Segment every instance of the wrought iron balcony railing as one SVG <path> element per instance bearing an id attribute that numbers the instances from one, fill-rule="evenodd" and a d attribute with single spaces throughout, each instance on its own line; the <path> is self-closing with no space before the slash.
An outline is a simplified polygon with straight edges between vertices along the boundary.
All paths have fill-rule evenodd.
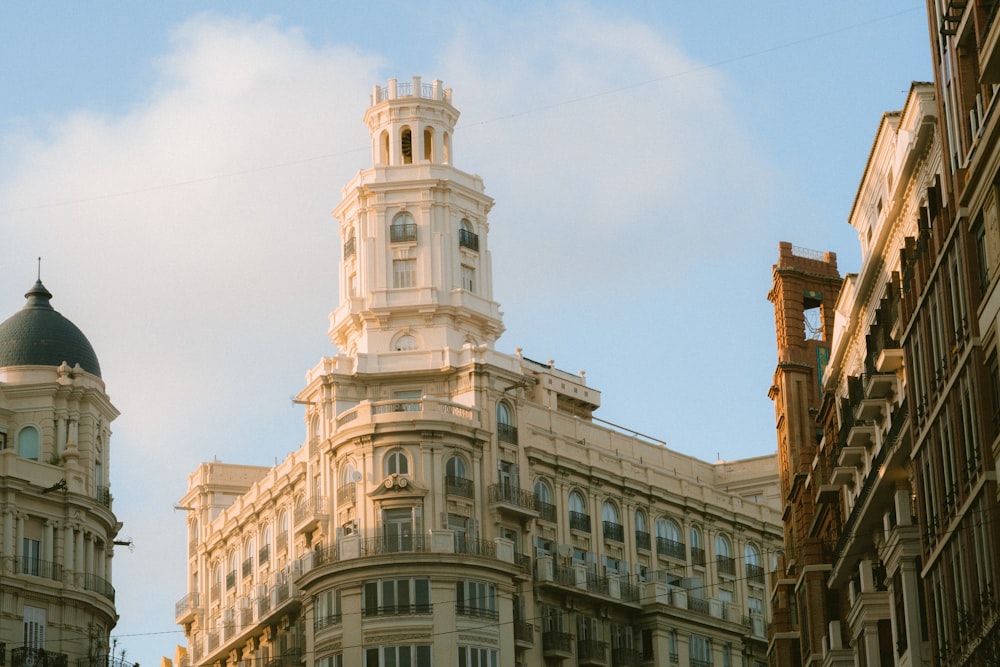
<path id="1" fill-rule="evenodd" d="M 720 555 L 716 555 L 716 560 L 718 573 L 728 575 L 735 576 L 735 560 L 730 557 Z"/>
<path id="2" fill-rule="evenodd" d="M 624 542 L 624 526 L 621 524 L 609 521 L 602 521 L 602 532 L 605 539 L 620 542 Z"/>
<path id="3" fill-rule="evenodd" d="M 404 535 L 398 536 L 386 535 L 388 536 L 373 537 L 362 539 L 360 546 L 360 554 L 364 557 L 395 553 L 424 552 L 430 550 L 424 535 Z"/>
<path id="4" fill-rule="evenodd" d="M 636 547 L 640 549 L 650 550 L 651 544 L 651 537 L 650 533 L 642 531 L 636 531 L 635 535 L 636 541 Z"/>
<path id="5" fill-rule="evenodd" d="M 537 511 L 537 495 L 533 492 L 520 489 L 510 484 L 493 484 L 488 487 L 488 496 L 490 504 L 500 502 L 517 506 L 532 511 Z"/>
<path id="6" fill-rule="evenodd" d="M 518 436 L 517 429 L 515 426 L 508 424 L 500 423 L 496 425 L 499 441 L 517 445 L 518 441 Z"/>
<path id="7" fill-rule="evenodd" d="M 479 236 L 475 233 L 469 230 L 463 229 L 459 229 L 459 243 L 460 247 L 465 247 L 478 252 L 479 250 Z"/>
<path id="8" fill-rule="evenodd" d="M 417 241 L 417 227 L 416 223 L 398 223 L 390 226 L 390 240 L 392 243 Z"/>
<path id="9" fill-rule="evenodd" d="M 446 485 L 446 492 L 447 494 L 470 498 L 474 498 L 474 483 L 471 479 L 451 475 L 445 477 Z"/>
<path id="10" fill-rule="evenodd" d="M 569 515 L 570 528 L 576 530 L 589 533 L 591 530 L 591 520 L 590 515 L 570 510 Z"/>
<path id="11" fill-rule="evenodd" d="M 658 555 L 665 556 L 680 560 L 686 560 L 686 545 L 682 542 L 663 537 L 656 536 L 656 546 Z"/>

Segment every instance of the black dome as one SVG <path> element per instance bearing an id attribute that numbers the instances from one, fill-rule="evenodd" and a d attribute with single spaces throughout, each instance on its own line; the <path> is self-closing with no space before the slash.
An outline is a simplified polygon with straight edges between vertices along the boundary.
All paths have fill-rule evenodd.
<path id="1" fill-rule="evenodd" d="M 92 346 L 80 329 L 52 308 L 49 302 L 52 296 L 39 279 L 26 295 L 27 302 L 22 309 L 0 324 L 0 367 L 24 365 L 60 366 L 64 361 L 71 367 L 79 364 L 85 371 L 100 377 L 100 366 Z"/>

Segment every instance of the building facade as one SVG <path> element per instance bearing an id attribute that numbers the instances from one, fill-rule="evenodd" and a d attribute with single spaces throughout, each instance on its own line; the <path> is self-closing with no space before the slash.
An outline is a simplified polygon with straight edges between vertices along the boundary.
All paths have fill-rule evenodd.
<path id="1" fill-rule="evenodd" d="M 109 476 L 111 422 L 119 415 L 107 395 L 98 360 L 88 340 L 78 328 L 52 308 L 49 293 L 39 280 L 27 294 L 27 305 L 0 325 L 0 550 L 0 663 L 20 667 L 86 667 L 119 664 L 109 645 L 109 634 L 117 621 L 111 575 L 114 540 L 120 526 L 112 510 Z"/>
<path id="2" fill-rule="evenodd" d="M 941 665 L 1000 665 L 1000 615 L 997 611 L 1000 547 L 997 529 L 997 463 L 1000 459 L 1000 377 L 997 368 L 997 335 L 1000 300 L 997 277 L 1000 243 L 997 219 L 997 191 L 1000 180 L 1000 127 L 996 110 L 1000 68 L 1000 32 L 996 3 L 979 0 L 964 2 L 928 1 L 932 56 L 943 149 L 942 204 L 934 223 L 921 231 L 906 258 L 905 278 L 910 282 L 902 303 L 906 360 L 912 369 L 909 396 L 912 405 L 919 519 L 925 530 L 922 552 L 926 596 L 936 612 L 930 622 L 932 657 Z"/>
<path id="3" fill-rule="evenodd" d="M 458 115 L 448 89 L 416 79 L 375 88 L 364 118 L 372 139 L 372 165 L 349 182 L 335 211 L 341 233 L 340 304 L 331 316 L 330 336 L 339 351 L 313 368 L 296 400 L 305 407 L 306 441 L 275 468 L 206 463 L 193 472 L 181 504 L 188 513 L 188 593 L 176 606 L 177 622 L 185 627 L 189 665 L 419 666 L 632 665 L 758 666 L 766 660 L 767 584 L 772 558 L 782 543 L 774 456 L 713 464 L 667 450 L 660 442 L 606 424 L 593 416 L 601 397 L 584 376 L 494 348 L 504 326 L 493 295 L 488 214 L 492 205 L 480 178 L 455 168 L 452 138 Z"/>

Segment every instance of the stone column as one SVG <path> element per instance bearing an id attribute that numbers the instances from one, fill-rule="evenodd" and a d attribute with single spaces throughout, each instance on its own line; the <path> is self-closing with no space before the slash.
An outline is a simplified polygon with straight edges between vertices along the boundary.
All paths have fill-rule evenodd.
<path id="1" fill-rule="evenodd" d="M 900 633 L 905 633 L 910 654 L 910 664 L 915 665 L 923 665 L 925 660 L 929 661 L 929 656 L 924 656 L 924 644 L 922 639 L 920 603 L 920 576 L 914 558 L 903 558 L 900 562 L 899 570 L 902 589 L 906 624 Z"/>
<path id="2" fill-rule="evenodd" d="M 73 528 L 67 525 L 63 528 L 64 535 L 63 539 L 64 549 L 63 557 L 64 573 L 64 580 L 68 585 L 73 583 L 72 574 L 75 570 L 75 536 Z"/>

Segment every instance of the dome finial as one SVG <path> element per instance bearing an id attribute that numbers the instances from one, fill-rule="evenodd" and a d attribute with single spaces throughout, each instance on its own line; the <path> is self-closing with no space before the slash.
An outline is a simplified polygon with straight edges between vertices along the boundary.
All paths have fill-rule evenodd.
<path id="1" fill-rule="evenodd" d="M 40 255 L 38 258 L 37 277 L 37 281 L 41 283 L 40 275 L 41 259 Z"/>

